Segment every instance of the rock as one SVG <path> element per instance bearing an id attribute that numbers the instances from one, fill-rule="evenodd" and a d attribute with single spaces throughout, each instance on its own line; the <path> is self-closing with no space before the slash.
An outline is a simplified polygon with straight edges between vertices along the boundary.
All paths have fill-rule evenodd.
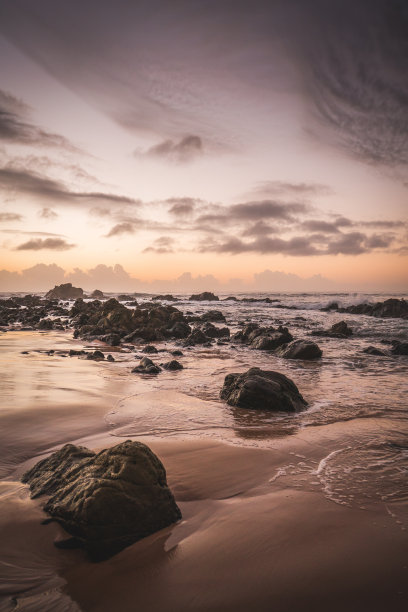
<path id="1" fill-rule="evenodd" d="M 54 322 L 50 319 L 43 319 L 39 322 L 38 327 L 38 329 L 43 330 L 50 330 L 54 329 Z"/>
<path id="2" fill-rule="evenodd" d="M 87 353 L 83 350 L 70 349 L 69 352 L 69 356 L 79 356 L 84 355 Z"/>
<path id="3" fill-rule="evenodd" d="M 320 309 L 320 310 L 324 312 L 328 312 L 333 310 L 337 310 L 339 309 L 339 305 L 338 302 L 334 301 L 331 301 L 327 306 Z"/>
<path id="4" fill-rule="evenodd" d="M 142 352 L 145 353 L 149 354 L 158 353 L 158 349 L 154 346 L 152 345 L 148 345 L 146 346 L 145 346 Z"/>
<path id="5" fill-rule="evenodd" d="M 179 301 L 179 299 L 170 294 L 167 294 L 163 295 L 159 295 L 152 297 L 152 300 L 157 301 L 170 301 L 174 302 Z"/>
<path id="6" fill-rule="evenodd" d="M 401 299 L 391 298 L 382 302 L 378 302 L 374 304 L 360 304 L 344 308 L 338 308 L 339 312 L 347 312 L 353 314 L 362 314 L 379 318 L 399 318 L 408 319 L 408 301 Z"/>
<path id="7" fill-rule="evenodd" d="M 350 337 L 353 333 L 352 329 L 349 327 L 345 321 L 341 321 L 331 326 L 330 330 L 315 330 L 311 332 L 312 335 L 317 336 L 322 336 L 338 338 L 346 338 Z"/>
<path id="8" fill-rule="evenodd" d="M 182 321 L 177 321 L 168 331 L 170 336 L 176 338 L 180 339 L 185 338 L 191 333 L 191 328 L 186 322 Z"/>
<path id="9" fill-rule="evenodd" d="M 97 350 L 94 351 L 89 353 L 88 352 L 86 359 L 89 360 L 104 360 L 104 355 L 101 351 Z"/>
<path id="10" fill-rule="evenodd" d="M 224 315 L 221 311 L 217 310 L 210 310 L 200 316 L 199 319 L 204 322 L 208 321 L 215 322 L 226 322 L 226 319 Z"/>
<path id="11" fill-rule="evenodd" d="M 283 358 L 288 359 L 295 359 L 310 360 L 320 358 L 322 355 L 322 351 L 317 344 L 309 340 L 304 340 L 301 339 L 292 341 L 288 344 L 277 349 L 276 354 Z"/>
<path id="12" fill-rule="evenodd" d="M 119 294 L 117 298 L 118 301 L 133 301 L 135 297 L 127 294 Z"/>
<path id="13" fill-rule="evenodd" d="M 214 326 L 211 322 L 207 322 L 203 325 L 196 329 L 201 329 L 201 330 L 207 338 L 213 338 L 228 337 L 230 336 L 230 332 L 229 328 L 225 327 L 222 328 Z"/>
<path id="14" fill-rule="evenodd" d="M 219 396 L 232 406 L 238 406 L 242 408 L 294 412 L 302 410 L 308 405 L 299 392 L 295 384 L 288 378 L 282 374 L 272 371 L 265 371 L 258 368 L 252 368 L 246 372 L 241 374 L 234 373 L 226 376 L 223 387 Z"/>
<path id="15" fill-rule="evenodd" d="M 171 361 L 161 364 L 164 369 L 171 371 L 181 370 L 183 369 L 183 365 L 176 360 L 171 360 Z"/>
<path id="16" fill-rule="evenodd" d="M 139 365 L 131 370 L 132 373 L 151 374 L 158 374 L 162 369 L 150 359 L 145 357 L 140 360 Z"/>
<path id="17" fill-rule="evenodd" d="M 252 348 L 260 350 L 273 350 L 279 347 L 292 341 L 293 337 L 289 332 L 287 328 L 280 327 L 275 331 L 266 331 L 262 333 L 251 340 L 250 345 Z"/>
<path id="18" fill-rule="evenodd" d="M 194 294 L 190 296 L 189 300 L 192 301 L 219 301 L 219 297 L 210 292 L 204 292 L 200 294 Z"/>
<path id="19" fill-rule="evenodd" d="M 97 289 L 96 289 L 92 292 L 91 297 L 91 298 L 101 300 L 99 299 L 104 299 L 104 295 L 102 291 Z"/>
<path id="20" fill-rule="evenodd" d="M 173 351 L 170 353 L 174 356 L 183 356 L 183 352 L 180 350 L 177 349 Z"/>
<path id="21" fill-rule="evenodd" d="M 367 354 L 381 356 L 386 356 L 386 353 L 383 351 L 373 346 L 368 346 L 367 348 L 363 349 L 363 351 L 362 352 Z"/>
<path id="22" fill-rule="evenodd" d="M 222 301 L 233 301 L 235 302 L 240 301 L 234 296 L 229 296 L 225 298 L 224 297 Z"/>
<path id="23" fill-rule="evenodd" d="M 67 283 L 56 286 L 51 290 L 46 293 L 45 298 L 48 299 L 69 300 L 83 297 L 83 289 L 79 288 L 73 287 L 71 283 Z"/>
<path id="24" fill-rule="evenodd" d="M 391 353 L 394 355 L 408 355 L 408 342 L 393 341 L 393 346 L 391 349 Z"/>
<path id="25" fill-rule="evenodd" d="M 145 444 L 128 440 L 108 449 L 95 453 L 85 448 L 68 444 L 37 464 L 22 476 L 22 481 L 29 484 L 32 498 L 42 495 L 50 496 L 43 509 L 75 539 L 68 542 L 84 547 L 92 560 L 99 561 L 109 557 L 135 542 L 181 519 L 181 513 L 167 484 L 165 468 L 155 454 Z"/>
<path id="26" fill-rule="evenodd" d="M 184 346 L 193 346 L 201 344 L 205 344 L 209 341 L 208 337 L 198 328 L 193 330 L 189 336 L 183 342 Z"/>
<path id="27" fill-rule="evenodd" d="M 114 357 L 110 354 L 108 354 L 106 359 L 108 360 L 106 361 L 113 362 L 115 361 Z"/>
<path id="28" fill-rule="evenodd" d="M 352 335 L 353 333 L 352 329 L 349 327 L 345 321 L 340 321 L 332 326 L 329 331 L 332 335 L 337 335 L 341 337 L 347 337 Z"/>

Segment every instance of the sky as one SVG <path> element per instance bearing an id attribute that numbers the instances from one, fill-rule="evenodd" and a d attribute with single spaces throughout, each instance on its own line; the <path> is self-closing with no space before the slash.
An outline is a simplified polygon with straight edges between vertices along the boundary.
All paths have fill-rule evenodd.
<path id="1" fill-rule="evenodd" d="M 118 290 L 201 290 L 325 291 L 408 291 L 408 37 L 408 5 L 405 0 L 191 0 L 70 0 L 0 0 L 0 290 L 44 290 L 60 282 L 72 282 L 87 289 Z"/>

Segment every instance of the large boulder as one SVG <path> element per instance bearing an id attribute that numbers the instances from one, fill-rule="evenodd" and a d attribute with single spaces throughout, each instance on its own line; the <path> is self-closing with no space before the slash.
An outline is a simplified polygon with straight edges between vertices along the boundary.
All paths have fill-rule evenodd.
<path id="1" fill-rule="evenodd" d="M 235 373 L 226 376 L 223 387 L 220 393 L 220 397 L 226 401 L 229 405 L 250 409 L 258 409 L 265 410 L 294 412 L 302 410 L 307 406 L 307 403 L 299 392 L 295 384 L 288 378 L 282 374 L 272 371 L 265 371 L 258 368 L 251 368 L 246 372 L 241 374 Z"/>
<path id="2" fill-rule="evenodd" d="M 53 299 L 64 300 L 75 299 L 83 297 L 83 293 L 84 293 L 82 288 L 73 287 L 71 283 L 66 283 L 54 287 L 54 288 L 47 292 L 45 296 L 46 299 Z"/>
<path id="3" fill-rule="evenodd" d="M 287 328 L 280 327 L 277 331 L 266 331 L 257 336 L 250 342 L 250 346 L 255 349 L 262 350 L 274 350 L 283 345 L 287 344 L 293 340 L 293 336 L 289 332 Z"/>
<path id="4" fill-rule="evenodd" d="M 200 294 L 194 294 L 190 296 L 189 300 L 192 301 L 219 301 L 219 297 L 210 292 L 204 292 Z"/>
<path id="5" fill-rule="evenodd" d="M 292 359 L 311 360 L 320 358 L 322 355 L 322 351 L 316 343 L 309 340 L 298 339 L 300 340 L 295 340 L 277 349 L 276 354 L 285 359 Z"/>
<path id="6" fill-rule="evenodd" d="M 167 484 L 165 468 L 155 454 L 145 444 L 128 440 L 108 449 L 95 453 L 85 448 L 68 444 L 37 464 L 22 476 L 22 481 L 29 484 L 32 497 L 50 496 L 43 509 L 73 537 L 65 545 L 84 547 L 93 561 L 105 559 L 133 543 L 179 520 L 181 513 Z"/>

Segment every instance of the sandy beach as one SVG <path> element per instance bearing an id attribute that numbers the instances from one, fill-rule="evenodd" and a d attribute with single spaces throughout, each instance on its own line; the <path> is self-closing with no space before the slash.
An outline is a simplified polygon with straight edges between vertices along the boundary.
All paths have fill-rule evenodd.
<path id="1" fill-rule="evenodd" d="M 1 416 L 1 454 L 0 513 L 2 585 L 0 610 L 89 612 L 132 611 L 265 611 L 288 612 L 299 608 L 310 610 L 401 612 L 407 608 L 408 549 L 404 401 L 394 381 L 400 379 L 405 362 L 386 359 L 381 364 L 384 380 L 382 391 L 394 409 L 385 413 L 373 400 L 380 371 L 368 360 L 369 371 L 362 370 L 361 359 L 352 357 L 365 335 L 347 344 L 347 362 L 327 340 L 328 357 L 323 363 L 286 364 L 269 353 L 214 346 L 186 351 L 182 359 L 186 368 L 183 373 L 162 372 L 159 377 L 128 375 L 136 354 L 118 350 L 115 363 L 96 362 L 68 354 L 69 350 L 103 348 L 103 343 L 84 343 L 66 332 L 13 331 L 3 334 L 0 354 L 5 404 Z M 169 486 L 183 515 L 182 521 L 139 541 L 102 563 L 91 563 L 82 550 L 58 550 L 53 542 L 66 536 L 57 524 L 43 525 L 42 499 L 30 500 L 28 487 L 20 482 L 21 474 L 68 441 L 98 451 L 127 439 L 140 440 L 149 446 L 165 465 Z M 216 397 L 226 372 L 242 370 L 255 363 L 264 368 L 268 363 L 296 379 L 311 404 L 303 414 L 277 417 L 226 406 Z M 157 345 L 165 352 L 174 349 L 174 343 Z M 324 402 L 329 388 L 336 401 Z M 373 404 L 368 411 L 363 407 L 368 397 Z M 354 403 L 346 403 L 352 388 Z"/>

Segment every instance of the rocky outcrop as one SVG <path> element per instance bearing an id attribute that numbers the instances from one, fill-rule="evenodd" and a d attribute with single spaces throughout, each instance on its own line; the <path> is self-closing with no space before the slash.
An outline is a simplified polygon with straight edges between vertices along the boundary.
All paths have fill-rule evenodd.
<path id="1" fill-rule="evenodd" d="M 45 299 L 50 299 L 67 300 L 79 298 L 83 297 L 83 289 L 79 288 L 73 287 L 71 283 L 67 283 L 56 286 L 45 294 Z"/>
<path id="2" fill-rule="evenodd" d="M 149 374 L 157 374 L 161 372 L 161 368 L 150 359 L 145 357 L 140 360 L 139 365 L 131 370 L 132 373 Z"/>
<path id="3" fill-rule="evenodd" d="M 288 359 L 313 360 L 322 357 L 322 351 L 316 343 L 309 340 L 298 339 L 300 340 L 295 340 L 277 349 L 276 354 L 283 358 Z"/>
<path id="4" fill-rule="evenodd" d="M 219 297 L 210 292 L 203 292 L 203 293 L 191 295 L 189 299 L 191 301 L 219 301 Z"/>
<path id="5" fill-rule="evenodd" d="M 104 302 L 97 301 L 86 303 L 81 300 L 76 301 L 71 312 L 75 329 L 74 336 L 90 339 L 103 339 L 108 336 L 114 334 L 127 342 L 163 340 L 169 338 L 186 338 L 192 330 L 185 320 L 183 313 L 173 306 L 165 306 L 154 303 L 149 307 L 144 308 L 138 307 L 133 310 L 118 302 L 114 297 Z"/>
<path id="6" fill-rule="evenodd" d="M 85 448 L 68 444 L 37 464 L 22 476 L 22 482 L 29 484 L 32 497 L 50 496 L 43 508 L 53 520 L 59 523 L 73 538 L 64 545 L 84 547 L 92 559 L 97 561 L 107 558 L 133 543 L 179 520 L 181 513 L 167 484 L 165 468 L 156 455 L 144 444 L 128 440 L 111 448 L 95 453 Z"/>
<path id="7" fill-rule="evenodd" d="M 391 298 L 383 302 L 359 304 L 346 307 L 339 307 L 335 301 L 330 308 L 341 312 L 350 313 L 355 315 L 360 314 L 381 318 L 399 318 L 408 319 L 408 301 L 401 299 Z M 329 309 L 328 306 L 324 311 Z"/>
<path id="8" fill-rule="evenodd" d="M 226 401 L 229 405 L 250 409 L 293 412 L 302 410 L 306 407 L 307 403 L 299 392 L 295 384 L 288 378 L 282 374 L 272 371 L 265 371 L 258 368 L 252 368 L 246 372 L 241 374 L 234 373 L 226 376 L 223 387 L 220 393 L 220 397 Z"/>
<path id="9" fill-rule="evenodd" d="M 163 295 L 159 295 L 152 297 L 152 300 L 155 301 L 170 301 L 174 302 L 179 301 L 179 299 L 170 294 L 167 294 Z"/>
<path id="10" fill-rule="evenodd" d="M 250 323 L 232 337 L 233 341 L 246 344 L 255 349 L 262 350 L 274 350 L 281 346 L 290 342 L 293 340 L 293 336 L 291 335 L 286 327 L 279 326 L 277 329 L 272 327 L 261 327 L 255 323 Z"/>

